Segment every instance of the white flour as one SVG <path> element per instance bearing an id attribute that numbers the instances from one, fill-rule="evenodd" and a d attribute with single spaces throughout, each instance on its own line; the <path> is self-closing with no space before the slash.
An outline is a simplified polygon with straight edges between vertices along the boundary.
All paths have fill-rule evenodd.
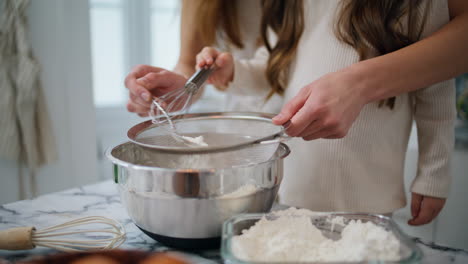
<path id="1" fill-rule="evenodd" d="M 252 184 L 247 184 L 243 185 L 234 191 L 223 195 L 218 198 L 224 199 L 227 199 L 238 198 L 253 194 L 257 192 L 259 188 L 256 185 Z"/>
<path id="2" fill-rule="evenodd" d="M 203 146 L 205 147 L 209 145 L 204 141 L 204 137 L 203 136 L 193 137 L 185 136 L 181 136 L 184 140 L 188 142 L 193 144 L 195 146 Z"/>
<path id="3" fill-rule="evenodd" d="M 242 235 L 233 237 L 232 246 L 233 253 L 239 258 L 248 261 L 271 262 L 343 262 L 354 262 L 374 260 L 396 261 L 400 259 L 400 243 L 394 235 L 383 228 L 370 222 L 364 223 L 360 221 L 351 221 L 343 228 L 340 240 L 333 240 L 326 237 L 311 223 L 310 216 L 316 214 L 307 210 L 289 209 L 275 214 L 279 216 L 276 220 L 268 220 L 264 217 L 248 230 L 244 230 Z M 329 221 L 337 226 L 343 219 Z"/>

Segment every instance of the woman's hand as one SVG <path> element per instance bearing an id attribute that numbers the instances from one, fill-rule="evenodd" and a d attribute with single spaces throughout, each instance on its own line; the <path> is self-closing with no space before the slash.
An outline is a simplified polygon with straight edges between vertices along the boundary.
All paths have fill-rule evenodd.
<path id="1" fill-rule="evenodd" d="M 127 111 L 136 113 L 142 117 L 148 115 L 153 98 L 156 97 L 161 96 L 166 93 L 173 90 L 184 86 L 187 80 L 185 77 L 176 73 L 160 68 L 147 65 L 136 65 L 127 76 L 125 80 L 125 85 L 129 90 L 129 100 L 127 104 Z"/>
<path id="2" fill-rule="evenodd" d="M 220 89 L 224 90 L 233 79 L 234 73 L 234 63 L 233 56 L 229 53 L 225 52 L 221 52 L 211 47 L 205 47 L 196 57 L 196 67 L 200 68 L 208 66 L 209 67 L 213 66 L 215 70 L 211 74 L 207 81 Z"/>
<path id="3" fill-rule="evenodd" d="M 273 124 L 282 125 L 290 119 L 291 122 L 286 131 L 288 135 L 295 137 L 301 137 L 305 140 L 312 140 L 320 138 L 325 138 L 332 139 L 344 137 L 359 114 L 363 106 L 367 103 L 366 99 L 360 92 L 360 80 L 357 75 L 350 67 L 341 71 L 327 74 L 317 80 L 302 88 L 298 94 L 285 105 L 277 116 L 273 118 Z"/>
<path id="4" fill-rule="evenodd" d="M 439 198 L 421 195 L 422 194 L 412 193 L 411 208 L 412 219 L 408 220 L 408 224 L 416 226 L 430 223 L 433 219 L 437 217 L 437 216 L 445 205 L 446 199 L 444 198 Z"/>

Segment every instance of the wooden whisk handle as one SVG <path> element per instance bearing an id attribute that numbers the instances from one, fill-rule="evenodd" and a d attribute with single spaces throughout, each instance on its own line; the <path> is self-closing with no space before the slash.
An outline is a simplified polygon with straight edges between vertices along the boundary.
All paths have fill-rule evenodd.
<path id="1" fill-rule="evenodd" d="M 13 228 L 5 230 L 0 230 L 0 249 L 9 250 L 21 250 L 32 249 L 36 246 L 32 242 L 32 236 L 35 229 L 34 227 L 16 227 L 18 228 Z"/>

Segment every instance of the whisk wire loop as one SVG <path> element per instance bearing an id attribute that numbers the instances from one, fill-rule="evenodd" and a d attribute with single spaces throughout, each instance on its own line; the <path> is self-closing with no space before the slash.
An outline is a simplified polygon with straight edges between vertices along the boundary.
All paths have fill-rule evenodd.
<path id="1" fill-rule="evenodd" d="M 31 238 L 32 242 L 35 246 L 40 246 L 47 247 L 62 251 L 69 251 L 98 250 L 115 248 L 121 245 L 125 240 L 125 232 L 123 226 L 119 223 L 113 220 L 104 217 L 96 216 L 92 216 L 73 220 L 69 222 L 46 228 L 39 231 L 34 231 Z M 109 227 L 100 229 L 96 228 L 90 229 L 83 229 L 66 231 L 65 229 L 75 228 L 79 226 L 85 226 L 87 225 L 106 225 Z M 74 235 L 81 235 L 90 240 L 73 239 L 70 237 Z M 96 239 L 98 234 L 103 235 L 103 234 L 110 235 L 110 237 Z"/>

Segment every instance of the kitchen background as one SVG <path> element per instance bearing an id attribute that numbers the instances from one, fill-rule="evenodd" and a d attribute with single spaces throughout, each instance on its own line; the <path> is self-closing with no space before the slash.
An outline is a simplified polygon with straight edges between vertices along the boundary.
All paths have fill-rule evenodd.
<path id="1" fill-rule="evenodd" d="M 170 69 L 175 65 L 179 47 L 179 36 L 180 2 L 176 0 L 93 0 L 85 1 L 63 0 L 35 0 L 29 5 L 28 14 L 33 52 L 43 68 L 41 77 L 58 153 L 58 161 L 40 168 L 37 174 L 38 193 L 43 194 L 108 179 L 112 176 L 111 167 L 104 157 L 104 149 L 126 140 L 126 130 L 142 119 L 126 111 L 127 92 L 122 82 L 126 74 L 134 64 L 150 64 Z M 451 195 L 442 213 L 432 224 L 417 228 L 407 226 L 405 221 L 411 217 L 408 208 L 400 210 L 393 217 L 407 233 L 448 246 L 468 249 L 468 191 L 468 156 L 467 123 L 459 120 L 457 125 L 458 139 L 452 163 L 453 182 Z M 20 199 L 18 174 L 27 179 L 27 168 L 20 168 L 16 162 L 0 159 L 0 205 Z M 405 169 L 405 178 L 408 187 L 416 172 L 417 148 L 416 134 L 413 130 L 406 158 L 409 165 Z M 224 95 L 209 88 L 202 100 L 194 107 L 194 111 L 217 111 L 221 106 L 215 104 Z M 467 77 L 458 79 L 459 87 L 468 86 Z"/>

